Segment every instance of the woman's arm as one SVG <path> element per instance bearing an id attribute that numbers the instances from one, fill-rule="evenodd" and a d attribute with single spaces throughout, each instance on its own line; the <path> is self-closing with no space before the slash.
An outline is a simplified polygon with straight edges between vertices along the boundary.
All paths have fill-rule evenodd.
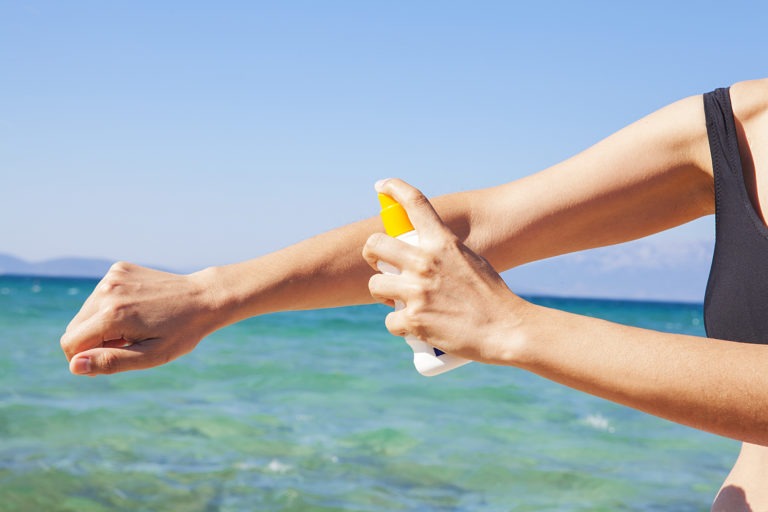
<path id="1" fill-rule="evenodd" d="M 386 319 L 387 328 L 394 335 L 412 334 L 447 353 L 492 364 L 512 365 L 580 390 L 674 421 L 714 433 L 757 444 L 768 444 L 768 376 L 764 370 L 768 362 L 768 346 L 717 340 L 659 332 L 622 325 L 534 305 L 513 294 L 487 261 L 470 250 L 443 224 L 426 199 L 416 190 L 398 180 L 389 180 L 380 185 L 380 191 L 396 198 L 406 209 L 420 236 L 420 247 L 414 247 L 382 235 L 372 235 L 363 252 L 371 267 L 383 260 L 401 269 L 400 275 L 376 274 L 369 282 L 371 295 L 383 301 L 400 300 L 406 308 L 390 313 Z"/>
<path id="2" fill-rule="evenodd" d="M 768 445 L 768 376 L 765 371 L 768 361 L 768 346 L 710 339 L 652 331 L 544 308 L 535 308 L 522 327 L 517 351 L 508 362 L 560 383 L 685 425 L 750 443 Z"/>
<path id="3" fill-rule="evenodd" d="M 476 223 L 481 227 L 476 240 L 468 239 L 468 245 L 482 254 L 499 270 L 565 253 L 623 242 L 659 232 L 714 212 L 714 187 L 702 96 L 695 96 L 676 102 L 626 127 L 579 154 L 537 174 L 482 192 L 477 201 Z"/>
<path id="4" fill-rule="evenodd" d="M 446 224 L 469 248 L 487 258 L 499 272 L 524 263 L 570 252 L 628 241 L 673 227 L 714 212 L 714 189 L 702 98 L 695 96 L 678 102 L 656 112 L 616 133 L 580 154 L 548 169 L 517 181 L 486 189 L 458 193 L 436 198 L 432 202 Z M 365 284 L 373 272 L 359 255 L 369 234 L 382 231 L 380 219 L 374 218 L 334 230 L 256 260 L 208 270 L 222 305 L 219 309 L 234 315 L 228 322 L 267 312 L 328 307 L 372 302 Z"/>
<path id="5" fill-rule="evenodd" d="M 713 211 L 713 188 L 701 97 L 679 101 L 627 127 L 571 159 L 532 176 L 498 187 L 447 195 L 433 201 L 443 220 L 466 246 L 486 257 L 498 271 L 523 263 L 576 250 L 621 242 L 666 229 Z M 269 255 L 243 263 L 208 269 L 185 277 L 120 263 L 111 269 L 69 325 L 60 342 L 74 373 L 89 375 L 152 367 L 169 361 L 189 351 L 208 333 L 246 317 L 275 311 L 309 309 L 372 302 L 366 285 L 373 272 L 360 255 L 367 237 L 381 230 L 379 219 L 368 219 L 318 236 Z"/>

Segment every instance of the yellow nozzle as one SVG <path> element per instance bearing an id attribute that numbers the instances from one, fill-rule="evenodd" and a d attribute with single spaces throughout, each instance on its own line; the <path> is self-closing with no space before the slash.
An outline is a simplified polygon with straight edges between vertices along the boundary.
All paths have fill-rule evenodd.
<path id="1" fill-rule="evenodd" d="M 382 219 L 386 233 L 392 237 L 396 237 L 410 231 L 415 230 L 408 217 L 406 212 L 402 206 L 389 196 L 384 194 L 379 193 L 378 196 L 381 207 L 380 215 Z"/>

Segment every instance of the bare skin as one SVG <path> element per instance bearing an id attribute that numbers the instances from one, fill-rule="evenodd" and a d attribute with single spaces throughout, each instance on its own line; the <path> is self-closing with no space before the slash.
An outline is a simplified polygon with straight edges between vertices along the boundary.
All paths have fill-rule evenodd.
<path id="1" fill-rule="evenodd" d="M 768 346 L 735 343 L 643 330 L 532 305 L 511 292 L 496 272 L 545 257 L 639 238 L 714 212 L 713 178 L 701 96 L 684 99 L 649 115 L 572 158 L 532 176 L 497 187 L 440 197 L 430 203 L 415 189 L 396 179 L 381 181 L 376 187 L 402 202 L 420 233 L 421 247 L 411 247 L 381 234 L 378 219 L 371 219 L 335 230 L 262 258 L 181 277 L 119 263 L 106 276 L 62 335 L 61 343 L 73 373 L 91 375 L 152 367 L 191 351 L 208 333 L 246 317 L 275 311 L 307 309 L 401 299 L 407 308 L 389 314 L 385 323 L 393 334 L 413 333 L 442 350 L 482 362 L 517 366 L 570 386 L 670 420 L 747 442 L 737 463 L 716 500 L 712 510 L 768 510 L 764 481 L 768 470 L 768 380 Z M 734 85 L 731 91 L 752 202 L 763 219 L 768 218 L 768 79 Z M 374 265 L 381 259 L 403 270 L 399 276 L 377 274 Z M 336 293 L 327 294 L 331 282 Z"/>
<path id="2" fill-rule="evenodd" d="M 749 196 L 756 213 L 765 222 L 768 217 L 768 108 L 766 104 L 768 96 L 768 79 L 736 84 L 731 88 L 731 96 L 738 134 L 740 155 Z M 764 442 L 751 443 L 744 442 L 737 461 L 717 495 L 712 508 L 712 512 L 752 512 L 768 510 L 768 443 Z"/>

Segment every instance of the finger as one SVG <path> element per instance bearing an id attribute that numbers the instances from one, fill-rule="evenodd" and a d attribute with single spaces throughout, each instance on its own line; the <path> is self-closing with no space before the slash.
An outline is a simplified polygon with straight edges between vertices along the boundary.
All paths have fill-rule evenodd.
<path id="1" fill-rule="evenodd" d="M 113 294 L 115 290 L 119 288 L 127 273 L 133 270 L 134 266 L 128 263 L 122 262 L 116 262 L 111 266 L 109 270 L 97 284 L 78 312 L 72 319 L 66 328 L 64 332 L 75 330 L 85 321 L 98 313 L 100 303 Z"/>
<path id="2" fill-rule="evenodd" d="M 125 333 L 120 331 L 120 327 L 113 322 L 107 321 L 103 314 L 96 314 L 75 326 L 63 334 L 60 340 L 60 345 L 68 360 L 78 353 L 94 348 L 103 346 L 105 342 L 110 342 L 114 340 L 136 339 L 129 336 Z"/>
<path id="3" fill-rule="evenodd" d="M 399 300 L 405 304 L 407 302 L 405 298 L 406 295 L 402 278 L 393 275 L 375 274 L 369 280 L 369 291 L 372 297 L 378 301 L 394 306 L 395 300 Z"/>
<path id="4" fill-rule="evenodd" d="M 407 327 L 406 314 L 405 310 L 398 310 L 389 313 L 385 318 L 385 326 L 392 335 L 402 337 L 409 334 Z"/>
<path id="5" fill-rule="evenodd" d="M 414 261 L 417 257 L 418 251 L 415 247 L 386 235 L 382 233 L 376 233 L 370 236 L 363 249 L 363 257 L 374 270 L 379 271 L 383 271 L 379 266 L 379 262 L 385 262 L 399 269 L 401 269 L 410 262 Z"/>
<path id="6" fill-rule="evenodd" d="M 133 370 L 144 369 L 160 365 L 164 360 L 154 353 L 156 348 L 156 340 L 146 340 L 146 341 L 119 348 L 96 348 L 79 353 L 71 359 L 69 368 L 72 374 L 93 376 L 101 374 L 111 374 Z"/>
<path id="7" fill-rule="evenodd" d="M 388 195 L 402 205 L 415 229 L 422 235 L 428 232 L 432 232 L 436 231 L 441 232 L 450 231 L 439 216 L 433 206 L 422 192 L 402 180 L 395 178 L 378 181 L 375 186 L 377 192 Z"/>
<path id="8" fill-rule="evenodd" d="M 96 297 L 97 293 L 97 289 L 95 289 L 84 302 L 80 309 L 66 327 L 65 332 L 71 331 L 75 329 L 98 311 L 96 304 L 98 299 Z"/>

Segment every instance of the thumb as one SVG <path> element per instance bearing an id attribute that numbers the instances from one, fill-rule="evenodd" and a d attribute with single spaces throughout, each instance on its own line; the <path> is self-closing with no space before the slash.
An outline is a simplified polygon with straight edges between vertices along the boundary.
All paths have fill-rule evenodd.
<path id="1" fill-rule="evenodd" d="M 159 365 L 160 361 L 155 357 L 151 357 L 149 352 L 154 340 L 149 340 L 125 347 L 101 348 L 96 348 L 79 353 L 72 357 L 69 366 L 70 372 L 76 375 L 94 376 L 101 374 L 112 374 L 132 370 L 144 369 Z"/>
<path id="2" fill-rule="evenodd" d="M 392 178 L 379 181 L 375 184 L 376 191 L 383 194 L 388 195 L 397 201 L 406 211 L 408 217 L 416 230 L 422 235 L 427 232 L 444 231 L 450 231 L 441 219 L 430 202 L 422 192 L 404 181 L 396 178 Z"/>

